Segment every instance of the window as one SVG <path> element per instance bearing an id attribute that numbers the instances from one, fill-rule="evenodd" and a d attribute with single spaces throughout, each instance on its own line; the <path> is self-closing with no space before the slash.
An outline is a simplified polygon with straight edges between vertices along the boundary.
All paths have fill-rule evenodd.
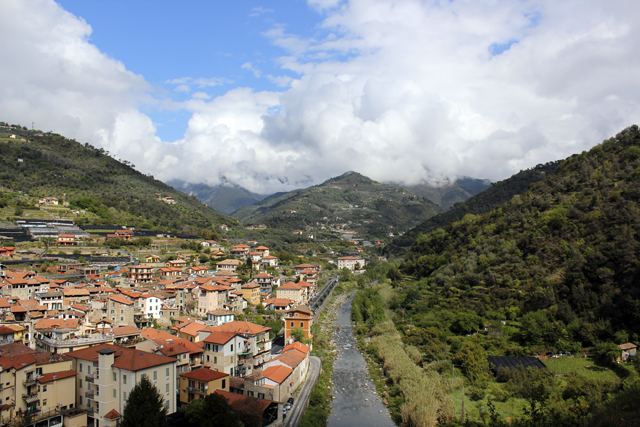
<path id="1" fill-rule="evenodd" d="M 222 382 L 222 389 L 225 389 L 226 382 L 227 381 L 223 379 Z"/>
<path id="2" fill-rule="evenodd" d="M 193 380 L 189 380 L 189 387 L 191 387 L 195 388 L 195 381 Z"/>
<path id="3" fill-rule="evenodd" d="M 217 364 L 217 357 L 214 356 L 214 364 Z"/>
<path id="4" fill-rule="evenodd" d="M 300 327 L 303 328 L 304 326 L 303 322 L 300 322 Z"/>
<path id="5" fill-rule="evenodd" d="M 165 406 L 164 404 L 166 410 L 168 411 L 169 409 L 169 402 L 167 399 L 165 402 Z"/>
<path id="6" fill-rule="evenodd" d="M 233 351 L 233 344 L 231 344 L 230 347 L 230 351 Z"/>
<path id="7" fill-rule="evenodd" d="M 120 321 L 123 321 L 123 317 L 122 318 L 121 316 Z"/>
<path id="8" fill-rule="evenodd" d="M 126 401 L 127 399 L 127 393 L 125 392 L 123 392 L 123 400 Z"/>
<path id="9" fill-rule="evenodd" d="M 252 391 L 248 391 L 248 396 L 253 397 L 254 397 L 254 392 Z"/>
<path id="10" fill-rule="evenodd" d="M 87 368 L 87 374 L 91 374 L 91 365 L 88 365 Z"/>
<path id="11" fill-rule="evenodd" d="M 206 357 L 206 361 L 209 362 L 210 362 L 210 357 L 208 354 Z"/>
<path id="12" fill-rule="evenodd" d="M 82 400 L 82 396 L 80 394 L 78 397 L 78 402 L 81 406 L 83 404 Z"/>
<path id="13" fill-rule="evenodd" d="M 82 363 L 79 363 L 79 372 L 82 373 L 83 371 L 83 367 Z"/>
<path id="14" fill-rule="evenodd" d="M 127 384 L 127 379 L 126 375 L 123 375 L 123 384 Z"/>
<path id="15" fill-rule="evenodd" d="M 116 398 L 116 390 L 114 387 L 113 392 L 113 398 Z"/>
<path id="16" fill-rule="evenodd" d="M 168 367 L 166 369 L 166 377 L 169 377 L 170 373 L 170 371 Z"/>
<path id="17" fill-rule="evenodd" d="M 46 392 L 47 390 L 47 385 L 43 385 L 43 392 Z"/>
<path id="18" fill-rule="evenodd" d="M 115 382 L 117 379 L 116 374 L 117 373 L 113 372 L 113 381 Z"/>
<path id="19" fill-rule="evenodd" d="M 79 388 L 82 388 L 82 379 L 79 379 Z"/>
<path id="20" fill-rule="evenodd" d="M 294 322 L 291 322 L 291 327 L 294 327 Z"/>
<path id="21" fill-rule="evenodd" d="M 41 374 L 42 376 L 42 368 L 36 368 L 36 375 L 40 376 Z"/>
<path id="22" fill-rule="evenodd" d="M 265 397 L 264 393 L 258 393 L 258 398 L 264 399 Z"/>
<path id="23" fill-rule="evenodd" d="M 166 383 L 166 388 L 165 386 L 166 390 L 166 393 L 169 393 L 169 383 Z"/>

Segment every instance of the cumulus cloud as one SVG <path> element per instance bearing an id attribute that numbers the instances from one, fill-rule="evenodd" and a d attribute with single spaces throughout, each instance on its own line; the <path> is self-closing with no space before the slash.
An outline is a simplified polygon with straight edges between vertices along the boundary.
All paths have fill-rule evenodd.
<path id="1" fill-rule="evenodd" d="M 262 35 L 283 51 L 274 61 L 282 68 L 282 76 L 264 76 L 284 89 L 270 92 L 236 87 L 215 98 L 198 91 L 185 101 L 162 107 L 186 110 L 191 116 L 182 139 L 170 143 L 161 141 L 150 118 L 140 112 L 140 104 L 157 104 L 144 77 L 129 72 L 122 63 L 103 54 L 89 42 L 90 26 L 49 1 L 35 0 L 38 7 L 26 6 L 20 2 L 2 2 L 0 18 L 0 53 L 11 60 L 0 63 L 4 83 L 0 84 L 0 116 L 9 121 L 45 123 L 42 127 L 91 142 L 135 163 L 137 168 L 162 178 L 214 184 L 230 181 L 262 194 L 315 184 L 353 169 L 379 181 L 443 181 L 462 175 L 498 180 L 541 162 L 562 158 L 587 148 L 638 120 L 640 109 L 640 70 L 638 22 L 640 11 L 622 0 L 498 2 L 442 2 L 371 0 L 314 0 L 309 3 L 324 18 L 312 38 L 286 32 L 284 25 L 276 25 Z M 165 82 L 179 90 L 233 84 L 227 77 L 181 77 Z M 261 74 L 248 60 L 241 69 Z"/>

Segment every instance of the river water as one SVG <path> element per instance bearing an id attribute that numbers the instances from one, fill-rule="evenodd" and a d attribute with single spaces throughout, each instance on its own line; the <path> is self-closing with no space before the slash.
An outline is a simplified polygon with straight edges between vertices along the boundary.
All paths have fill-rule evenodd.
<path id="1" fill-rule="evenodd" d="M 337 357 L 334 362 L 333 382 L 334 386 L 333 394 L 334 398 L 331 406 L 332 412 L 328 420 L 328 427 L 351 427 L 364 426 L 368 427 L 381 426 L 394 426 L 388 411 L 376 393 L 374 385 L 368 374 L 366 361 L 359 351 L 350 318 L 353 295 L 339 307 L 335 322 L 332 337 L 337 350 Z"/>

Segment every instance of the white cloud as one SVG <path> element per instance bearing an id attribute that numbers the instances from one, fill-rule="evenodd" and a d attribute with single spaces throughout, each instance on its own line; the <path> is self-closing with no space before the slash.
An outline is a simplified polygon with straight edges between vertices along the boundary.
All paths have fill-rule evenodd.
<path id="1" fill-rule="evenodd" d="M 251 71 L 256 78 L 260 78 L 262 73 L 261 72 L 257 67 L 253 66 L 251 62 L 247 62 L 243 64 L 242 64 L 241 68 L 245 70 Z"/>
<path id="2" fill-rule="evenodd" d="M 29 123 L 99 145 L 161 178 L 215 184 L 227 179 L 254 191 L 263 193 L 310 185 L 353 169 L 380 181 L 442 180 L 460 175 L 500 180 L 524 168 L 582 151 L 638 120 L 640 113 L 640 70 L 638 22 L 640 11 L 623 0 L 496 2 L 442 2 L 367 0 L 313 0 L 310 5 L 323 15 L 322 25 L 310 38 L 291 33 L 279 24 L 263 34 L 284 52 L 272 60 L 284 70 L 281 76 L 266 75 L 267 79 L 284 88 L 281 92 L 257 92 L 249 88 L 233 88 L 217 98 L 198 91 L 183 103 L 160 103 L 145 93 L 151 89 L 142 77 L 129 72 L 123 64 L 101 53 L 88 40 L 91 28 L 50 1 L 38 0 L 36 7 L 18 2 L 3 2 L 0 9 L 0 55 L 11 60 L 0 63 L 0 117 L 6 121 Z M 138 111 L 140 103 L 155 103 L 169 110 L 183 109 L 192 114 L 183 138 L 173 143 L 161 142 L 151 119 Z M 226 77 L 201 78 L 183 77 L 164 82 L 177 88 L 206 88 L 234 83 Z M 248 60 L 241 68 L 259 72 Z M 285 76 L 285 69 L 298 74 L 298 79 Z"/>
<path id="3" fill-rule="evenodd" d="M 266 8 L 260 7 L 256 7 L 252 9 L 252 13 L 248 15 L 251 17 L 255 17 L 260 16 L 267 13 L 272 13 L 273 11 L 273 9 Z"/>

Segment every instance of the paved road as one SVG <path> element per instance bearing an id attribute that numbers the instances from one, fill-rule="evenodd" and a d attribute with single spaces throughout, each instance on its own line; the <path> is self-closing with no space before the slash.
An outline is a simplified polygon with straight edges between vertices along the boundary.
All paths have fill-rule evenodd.
<path id="1" fill-rule="evenodd" d="M 285 427 L 297 427 L 300 423 L 302 416 L 305 411 L 309 401 L 310 395 L 319 377 L 321 366 L 321 359 L 315 356 L 310 356 L 310 365 L 308 374 L 305 382 L 302 386 L 301 390 L 291 409 L 288 413 L 285 422 Z"/>

